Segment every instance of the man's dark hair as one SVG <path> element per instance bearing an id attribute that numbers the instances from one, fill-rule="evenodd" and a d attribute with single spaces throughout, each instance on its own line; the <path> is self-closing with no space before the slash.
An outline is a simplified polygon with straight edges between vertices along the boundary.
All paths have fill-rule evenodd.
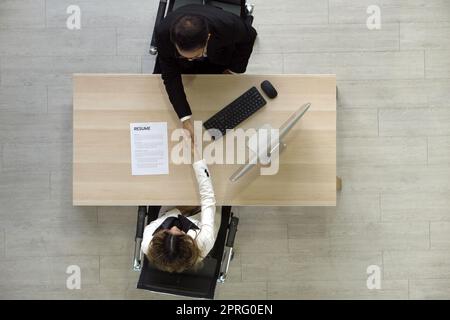
<path id="1" fill-rule="evenodd" d="M 197 15 L 192 15 L 190 14 L 181 16 L 174 21 L 171 27 L 170 32 L 170 36 L 172 43 L 176 44 L 178 48 L 184 51 L 189 51 L 193 50 L 198 49 L 205 46 L 208 38 L 209 30 L 207 22 L 205 18 L 201 16 Z"/>

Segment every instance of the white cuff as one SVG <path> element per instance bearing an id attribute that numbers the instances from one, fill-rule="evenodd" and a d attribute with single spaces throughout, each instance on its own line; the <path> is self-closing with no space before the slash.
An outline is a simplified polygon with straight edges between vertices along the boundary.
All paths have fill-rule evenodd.
<path id="1" fill-rule="evenodd" d="M 191 117 L 191 115 L 190 115 L 183 117 L 179 120 L 182 122 L 183 122 L 190 119 Z"/>
<path id="2" fill-rule="evenodd" d="M 194 169 L 196 172 L 201 171 L 207 168 L 206 161 L 203 159 L 197 161 L 192 164 L 194 168 Z"/>
<path id="3" fill-rule="evenodd" d="M 229 69 L 227 70 L 231 72 L 231 74 L 237 75 L 238 74 L 242 74 L 242 73 L 231 71 L 233 70 Z"/>
<path id="4" fill-rule="evenodd" d="M 197 181 L 198 181 L 199 185 L 206 180 L 210 182 L 208 183 L 211 183 L 211 180 L 209 170 L 205 160 L 203 159 L 193 163 L 193 167 L 195 172 Z"/>

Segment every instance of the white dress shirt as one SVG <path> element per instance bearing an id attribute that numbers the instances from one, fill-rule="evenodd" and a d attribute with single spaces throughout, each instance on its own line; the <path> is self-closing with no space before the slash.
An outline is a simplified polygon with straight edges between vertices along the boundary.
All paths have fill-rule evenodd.
<path id="1" fill-rule="evenodd" d="M 187 235 L 191 236 L 196 242 L 201 252 L 202 258 L 205 258 L 214 245 L 216 235 L 214 222 L 214 218 L 216 210 L 216 204 L 214 192 L 209 172 L 205 160 L 201 160 L 193 163 L 193 166 L 198 184 L 200 197 L 201 206 L 200 221 L 192 217 L 186 217 L 199 227 L 199 230 L 190 229 L 187 233 Z M 168 211 L 145 227 L 141 249 L 145 255 L 148 251 L 155 230 L 169 217 L 176 217 L 181 214 L 179 210 L 175 208 Z"/>

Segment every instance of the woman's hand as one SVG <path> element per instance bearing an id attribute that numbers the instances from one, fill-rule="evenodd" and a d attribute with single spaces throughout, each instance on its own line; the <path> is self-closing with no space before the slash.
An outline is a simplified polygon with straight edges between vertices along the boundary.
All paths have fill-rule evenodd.
<path id="1" fill-rule="evenodd" d="M 198 146 L 194 143 L 192 143 L 191 152 L 193 160 L 193 164 L 194 163 L 202 159 L 202 156 L 198 150 Z"/>
<path id="2" fill-rule="evenodd" d="M 198 149 L 198 147 L 195 142 L 190 138 L 193 136 L 190 136 L 188 131 L 184 130 L 184 142 L 186 143 L 186 147 L 189 147 L 191 151 L 191 159 L 194 161 L 191 163 L 194 163 L 202 159 L 202 156 Z"/>

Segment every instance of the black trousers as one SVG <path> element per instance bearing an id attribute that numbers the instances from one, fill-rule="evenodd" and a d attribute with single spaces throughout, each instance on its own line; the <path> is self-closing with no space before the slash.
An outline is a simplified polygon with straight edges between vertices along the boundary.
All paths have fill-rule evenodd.
<path id="1" fill-rule="evenodd" d="M 187 61 L 181 64 L 180 63 L 181 73 L 184 74 L 221 74 L 224 70 L 229 69 L 225 66 L 211 63 L 207 58 L 203 60 L 196 60 L 189 62 Z M 158 55 L 156 58 L 153 74 L 161 74 L 161 68 L 159 62 Z"/>

